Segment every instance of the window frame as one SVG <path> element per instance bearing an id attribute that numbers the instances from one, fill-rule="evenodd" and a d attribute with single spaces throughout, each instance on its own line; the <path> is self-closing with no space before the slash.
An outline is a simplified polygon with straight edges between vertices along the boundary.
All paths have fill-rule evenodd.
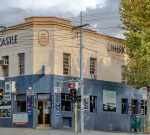
<path id="1" fill-rule="evenodd" d="M 22 112 L 20 113 L 27 112 L 27 102 L 25 101 L 17 101 L 17 112 Z M 24 103 L 25 107 L 24 105 L 25 109 L 25 111 L 21 111 L 22 109 L 21 108 Z"/>
<path id="2" fill-rule="evenodd" d="M 138 109 L 139 105 L 138 104 L 138 100 L 136 99 L 132 99 L 131 102 L 131 113 L 134 114 L 138 114 L 139 110 Z M 132 112 L 136 111 L 136 113 L 134 113 Z M 134 104 L 133 105 L 133 103 L 134 103 Z M 134 109 L 135 107 L 135 110 Z"/>
<path id="3" fill-rule="evenodd" d="M 142 115 L 147 115 L 147 100 L 142 99 L 140 102 L 140 114 Z M 142 111 L 143 109 L 143 113 Z M 145 111 L 145 114 L 144 113 Z"/>
<path id="4" fill-rule="evenodd" d="M 69 93 L 61 93 L 61 111 L 68 112 L 72 112 L 73 111 L 71 99 L 70 100 L 71 94 Z M 71 102 L 69 103 L 70 105 L 70 110 L 63 109 L 62 102 L 62 101 L 67 102 Z M 62 94 L 67 95 L 69 99 L 68 100 L 62 99 Z M 65 98 L 66 98 L 66 97 L 65 96 Z"/>
<path id="5" fill-rule="evenodd" d="M 92 57 L 90 57 L 90 67 L 89 71 L 90 75 L 96 75 L 97 73 L 97 59 Z M 91 64 L 91 60 L 95 61 L 94 62 L 94 66 L 92 65 Z M 93 74 L 91 70 L 94 70 L 94 72 Z M 91 66 L 95 67 L 92 69 Z"/>
<path id="6" fill-rule="evenodd" d="M 63 53 L 63 75 L 70 76 L 71 74 L 71 54 L 69 53 Z M 68 62 L 67 60 L 68 64 L 65 64 L 64 61 L 65 61 L 64 58 L 65 55 L 69 56 L 68 57 Z M 65 71 L 66 73 L 65 69 L 69 70 L 67 71 L 68 73 L 66 75 Z M 67 68 L 64 67 L 67 66 Z"/>
<path id="7" fill-rule="evenodd" d="M 1 68 L 2 70 L 2 76 L 5 77 L 9 77 L 9 56 L 8 55 L 6 56 L 2 56 L 2 58 L 4 62 L 4 63 Z M 5 63 L 6 63 L 6 64 L 5 65 Z"/>
<path id="8" fill-rule="evenodd" d="M 121 113 L 125 115 L 128 115 L 128 99 L 126 98 L 122 98 L 121 101 Z M 125 113 L 123 113 L 123 105 L 125 105 L 126 109 L 125 108 Z M 125 100 L 124 104 L 123 101 L 123 100 Z"/>
<path id="9" fill-rule="evenodd" d="M 25 74 L 25 53 L 19 53 L 18 56 L 18 75 L 20 76 Z M 22 64 L 20 59 L 21 55 L 24 55 L 24 60 L 23 64 Z M 23 65 L 24 69 L 23 67 L 23 73 L 21 73 L 22 68 L 21 68 Z"/>
<path id="10" fill-rule="evenodd" d="M 97 96 L 90 95 L 89 100 L 90 108 L 89 106 L 89 111 L 92 113 L 97 113 Z M 91 110 L 91 101 L 92 103 L 91 98 L 94 97 L 95 101 L 94 100 L 95 106 L 95 110 L 94 107 L 92 112 Z"/>
<path id="11" fill-rule="evenodd" d="M 124 83 L 126 82 L 125 74 L 125 70 L 126 66 L 124 65 L 122 65 L 121 68 L 121 82 Z"/>

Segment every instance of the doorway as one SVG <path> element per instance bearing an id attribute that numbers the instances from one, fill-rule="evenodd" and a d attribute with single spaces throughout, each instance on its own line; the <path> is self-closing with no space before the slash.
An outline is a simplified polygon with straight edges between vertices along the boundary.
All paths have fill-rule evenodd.
<path id="1" fill-rule="evenodd" d="M 38 120 L 38 128 L 39 126 L 50 127 L 50 101 L 38 101 L 37 113 L 38 115 L 37 120 L 38 118 L 37 122 Z"/>

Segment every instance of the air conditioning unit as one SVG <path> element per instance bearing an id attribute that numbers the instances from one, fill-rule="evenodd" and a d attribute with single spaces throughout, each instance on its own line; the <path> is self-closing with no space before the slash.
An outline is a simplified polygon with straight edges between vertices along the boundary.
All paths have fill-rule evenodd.
<path id="1" fill-rule="evenodd" d="M 97 75 L 93 74 L 91 74 L 91 79 L 97 79 Z"/>
<path id="2" fill-rule="evenodd" d="M 8 59 L 4 59 L 3 61 L 3 65 L 8 65 Z"/>
<path id="3" fill-rule="evenodd" d="M 5 93 L 15 93 L 16 91 L 16 82 L 15 81 L 11 81 L 9 82 L 5 82 Z"/>
<path id="4" fill-rule="evenodd" d="M 8 63 L 8 59 L 4 59 L 0 60 L 0 65 L 5 66 L 6 66 L 10 63 Z"/>
<path id="5" fill-rule="evenodd" d="M 0 66 L 4 64 L 4 60 L 0 60 Z"/>

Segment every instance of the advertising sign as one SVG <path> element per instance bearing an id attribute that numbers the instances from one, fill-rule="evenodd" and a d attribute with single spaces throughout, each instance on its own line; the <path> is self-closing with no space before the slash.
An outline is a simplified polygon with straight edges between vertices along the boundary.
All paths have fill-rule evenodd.
<path id="1" fill-rule="evenodd" d="M 116 91 L 103 90 L 103 110 L 106 111 L 116 111 Z"/>
<path id="2" fill-rule="evenodd" d="M 45 103 L 44 114 L 50 114 L 50 101 L 46 101 Z"/>
<path id="3" fill-rule="evenodd" d="M 13 35 L 15 36 L 2 37 L 0 37 L 0 46 L 7 45 L 11 45 L 12 43 L 12 45 L 17 43 L 17 35 Z"/>
<path id="4" fill-rule="evenodd" d="M 27 113 L 23 113 L 19 114 L 13 114 L 13 125 L 28 125 L 28 117 Z"/>
<path id="5" fill-rule="evenodd" d="M 68 89 L 70 89 L 74 88 L 78 89 L 78 82 L 69 82 L 68 85 Z"/>
<path id="6" fill-rule="evenodd" d="M 56 116 L 60 116 L 61 103 L 56 103 Z"/>
<path id="7" fill-rule="evenodd" d="M 78 87 L 81 88 L 84 86 L 84 81 L 83 80 L 79 80 L 78 83 Z"/>
<path id="8" fill-rule="evenodd" d="M 7 101 L 11 101 L 11 94 L 9 93 L 5 93 L 4 96 L 4 100 Z"/>
<path id="9" fill-rule="evenodd" d="M 32 95 L 33 93 L 32 89 L 31 89 L 27 91 L 27 95 Z"/>
<path id="10" fill-rule="evenodd" d="M 59 87 L 55 87 L 55 93 L 61 93 L 61 88 Z"/>
<path id="11" fill-rule="evenodd" d="M 27 109 L 28 115 L 32 115 L 32 102 L 28 102 L 27 106 L 28 108 L 27 107 L 28 111 Z"/>
<path id="12" fill-rule="evenodd" d="M 11 116 L 11 105 L 6 105 L 4 104 L 5 105 L 0 105 L 0 118 L 10 118 Z M 1 101 L 0 100 L 0 104 L 3 104 Z"/>
<path id="13" fill-rule="evenodd" d="M 0 89 L 0 118 L 10 118 L 11 116 L 11 95 L 12 94 L 4 93 L 3 89 Z"/>

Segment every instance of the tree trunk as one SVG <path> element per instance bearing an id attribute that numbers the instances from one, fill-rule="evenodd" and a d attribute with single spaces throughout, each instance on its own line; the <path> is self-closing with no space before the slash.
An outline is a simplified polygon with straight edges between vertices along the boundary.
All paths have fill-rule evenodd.
<path id="1" fill-rule="evenodd" d="M 147 114 L 146 127 L 146 133 L 148 133 L 149 135 L 150 131 L 150 86 L 147 86 Z"/>

